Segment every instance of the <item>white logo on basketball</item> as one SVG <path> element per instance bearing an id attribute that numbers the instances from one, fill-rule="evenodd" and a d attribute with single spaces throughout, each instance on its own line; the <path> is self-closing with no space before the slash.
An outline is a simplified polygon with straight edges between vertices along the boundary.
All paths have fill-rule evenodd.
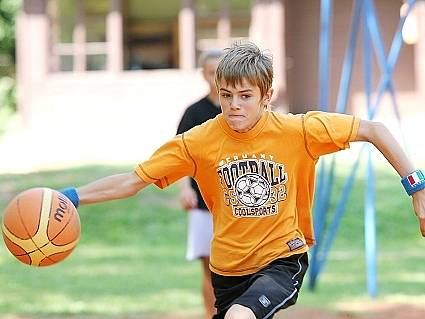
<path id="1" fill-rule="evenodd" d="M 269 198 L 270 194 L 270 189 L 268 181 L 264 177 L 260 175 L 254 174 L 247 174 L 238 178 L 235 185 L 236 191 L 237 196 L 240 202 L 245 205 L 251 207 L 260 206 L 264 204 Z"/>

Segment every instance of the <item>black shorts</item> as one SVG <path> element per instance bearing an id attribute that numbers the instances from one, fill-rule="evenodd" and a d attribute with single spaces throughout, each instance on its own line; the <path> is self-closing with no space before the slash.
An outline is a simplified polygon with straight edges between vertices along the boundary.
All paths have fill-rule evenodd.
<path id="1" fill-rule="evenodd" d="M 212 273 L 212 283 L 216 300 L 215 305 L 218 313 L 212 319 L 223 319 L 228 309 L 234 304 L 238 304 L 250 308 L 254 313 L 257 319 L 261 319 L 272 318 L 277 311 L 288 307 L 295 304 L 308 266 L 308 257 L 307 253 L 303 253 L 284 258 L 277 259 L 264 268 L 254 274 L 239 276 L 224 276 Z"/>

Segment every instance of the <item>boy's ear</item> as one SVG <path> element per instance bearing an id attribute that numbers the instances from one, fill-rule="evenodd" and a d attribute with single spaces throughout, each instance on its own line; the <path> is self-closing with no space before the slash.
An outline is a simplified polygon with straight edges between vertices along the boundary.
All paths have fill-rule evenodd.
<path id="1" fill-rule="evenodd" d="M 265 94 L 263 98 L 263 104 L 267 106 L 270 102 L 274 91 L 273 88 L 270 88 Z"/>

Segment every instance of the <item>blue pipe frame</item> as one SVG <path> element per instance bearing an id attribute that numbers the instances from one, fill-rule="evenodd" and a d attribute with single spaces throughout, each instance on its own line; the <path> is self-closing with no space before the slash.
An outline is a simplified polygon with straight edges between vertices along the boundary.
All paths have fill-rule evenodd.
<path id="1" fill-rule="evenodd" d="M 376 297 L 378 293 L 376 256 L 377 252 L 375 206 L 375 180 L 373 166 L 371 145 L 364 144 L 361 149 L 349 175 L 345 181 L 333 215 L 329 210 L 335 172 L 336 156 L 322 158 L 319 164 L 314 205 L 313 210 L 315 231 L 317 243 L 312 249 L 310 255 L 309 289 L 315 289 L 320 274 L 324 268 L 330 250 L 334 240 L 355 180 L 363 153 L 367 152 L 364 211 L 365 255 L 366 260 L 367 284 L 368 294 L 372 297 Z M 363 73 L 368 119 L 373 120 L 380 106 L 384 93 L 390 93 L 393 110 L 400 124 L 400 115 L 392 75 L 403 45 L 402 34 L 402 29 L 406 19 L 417 0 L 410 0 L 406 1 L 408 5 L 405 15 L 401 16 L 388 56 L 386 55 L 373 0 L 353 0 L 353 7 L 350 34 L 342 68 L 336 106 L 336 112 L 342 113 L 346 112 L 354 62 L 354 55 L 360 26 L 363 25 Z M 331 62 L 332 21 L 333 11 L 333 0 L 321 0 L 320 21 L 319 74 L 319 110 L 324 111 L 329 111 L 330 100 L 329 95 L 329 73 Z M 372 102 L 372 55 L 374 51 L 381 74 L 380 81 L 375 91 L 376 97 Z"/>

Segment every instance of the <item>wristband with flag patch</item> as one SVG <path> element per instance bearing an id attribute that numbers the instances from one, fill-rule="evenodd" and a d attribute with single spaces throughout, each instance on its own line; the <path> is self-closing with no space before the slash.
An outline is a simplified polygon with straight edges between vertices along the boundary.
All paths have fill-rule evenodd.
<path id="1" fill-rule="evenodd" d="M 409 196 L 420 190 L 424 189 L 425 187 L 425 178 L 424 174 L 421 170 L 417 170 L 413 172 L 406 176 L 401 179 L 401 182 Z"/>

